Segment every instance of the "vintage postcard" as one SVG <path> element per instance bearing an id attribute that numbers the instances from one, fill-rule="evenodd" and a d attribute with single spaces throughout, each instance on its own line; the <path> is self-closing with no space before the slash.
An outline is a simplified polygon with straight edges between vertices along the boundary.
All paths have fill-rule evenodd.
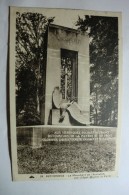
<path id="1" fill-rule="evenodd" d="M 13 180 L 35 180 L 97 178 L 113 177 L 118 176 L 120 136 L 121 73 L 122 58 L 121 21 L 121 13 L 117 12 L 101 12 L 81 10 L 62 9 L 30 8 L 10 7 L 10 42 L 9 46 L 10 62 L 10 108 L 12 167 Z"/>

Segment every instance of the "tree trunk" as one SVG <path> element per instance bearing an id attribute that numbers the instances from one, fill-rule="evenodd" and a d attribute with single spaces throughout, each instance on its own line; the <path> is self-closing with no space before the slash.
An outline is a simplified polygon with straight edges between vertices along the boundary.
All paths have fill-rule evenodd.
<path id="1" fill-rule="evenodd" d="M 95 125 L 99 124 L 98 123 L 98 113 L 96 108 L 95 110 Z"/>

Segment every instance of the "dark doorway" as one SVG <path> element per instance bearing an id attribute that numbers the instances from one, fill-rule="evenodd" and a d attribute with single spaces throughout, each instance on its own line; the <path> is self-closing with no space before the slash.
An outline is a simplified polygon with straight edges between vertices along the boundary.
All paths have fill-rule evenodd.
<path id="1" fill-rule="evenodd" d="M 75 100 L 77 103 L 78 91 L 78 53 L 79 52 L 70 50 L 62 49 L 61 50 L 61 86 L 62 98 L 68 100 Z"/>

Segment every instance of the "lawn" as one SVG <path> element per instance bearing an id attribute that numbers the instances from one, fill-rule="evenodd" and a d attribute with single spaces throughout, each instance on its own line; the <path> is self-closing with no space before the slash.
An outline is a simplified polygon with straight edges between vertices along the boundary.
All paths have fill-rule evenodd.
<path id="1" fill-rule="evenodd" d="M 61 142 L 48 143 L 44 143 L 41 148 L 31 148 L 30 146 L 22 145 L 18 145 L 17 151 L 18 157 L 18 170 L 19 174 L 33 174 L 66 173 L 89 172 L 94 172 L 113 171 L 115 166 L 115 159 L 116 149 L 115 142 L 112 140 L 108 141 L 102 142 L 99 143 L 87 142 L 67 142 L 59 143 Z"/>

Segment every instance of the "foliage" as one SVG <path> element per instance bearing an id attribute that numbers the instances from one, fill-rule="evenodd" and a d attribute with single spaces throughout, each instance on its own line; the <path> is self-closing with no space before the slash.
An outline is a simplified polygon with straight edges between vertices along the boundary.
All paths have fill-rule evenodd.
<path id="1" fill-rule="evenodd" d="M 76 25 L 77 25 L 82 32 L 86 32 L 89 34 L 90 44 L 90 66 L 91 82 L 90 86 L 91 100 L 91 124 L 95 125 L 112 126 L 117 126 L 118 101 L 118 18 L 114 17 L 110 17 L 92 16 L 86 15 L 84 19 L 79 17 Z"/>
<path id="2" fill-rule="evenodd" d="M 46 33 L 48 26 L 52 21 L 53 23 L 54 18 L 47 18 L 43 15 L 38 13 L 31 13 L 29 12 L 20 14 L 22 13 L 17 12 L 16 15 L 16 107 L 17 125 L 27 125 L 40 124 L 40 104 L 44 97 L 45 83 L 44 84 L 45 78 L 45 60 L 46 51 L 45 47 Z"/>

